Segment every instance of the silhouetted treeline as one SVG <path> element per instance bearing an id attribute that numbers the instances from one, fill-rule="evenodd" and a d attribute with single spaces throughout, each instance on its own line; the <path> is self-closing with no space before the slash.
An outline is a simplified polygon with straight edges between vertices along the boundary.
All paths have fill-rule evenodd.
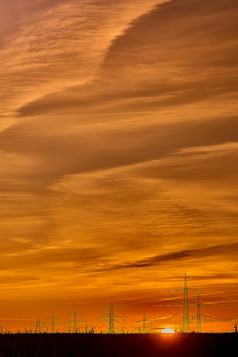
<path id="1" fill-rule="evenodd" d="M 97 334 L 6 334 L 0 335 L 0 356 L 3 357 L 153 357 L 161 357 L 179 357 L 230 356 L 229 351 L 237 351 L 238 334 L 197 334 L 178 334 L 168 335 L 160 334 L 156 335 L 130 334 L 119 335 Z"/>

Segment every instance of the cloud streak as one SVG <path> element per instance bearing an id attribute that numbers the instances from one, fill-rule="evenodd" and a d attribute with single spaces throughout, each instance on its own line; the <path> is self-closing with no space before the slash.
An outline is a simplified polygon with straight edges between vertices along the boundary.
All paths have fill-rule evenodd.
<path id="1" fill-rule="evenodd" d="M 150 257 L 137 261 L 133 263 L 127 263 L 116 266 L 113 266 L 108 269 L 116 270 L 120 269 L 137 268 L 144 268 L 156 266 L 167 262 L 171 262 L 175 261 L 178 262 L 179 260 L 195 258 L 195 259 L 204 260 L 211 257 L 222 256 L 222 257 L 228 255 L 230 258 L 233 252 L 238 250 L 238 243 L 235 243 L 223 245 L 217 245 L 204 248 L 193 249 L 189 249 L 181 251 L 164 254 L 154 256 Z M 237 254 L 235 253 L 233 259 L 237 259 Z M 222 276 L 227 278 L 227 275 Z"/>

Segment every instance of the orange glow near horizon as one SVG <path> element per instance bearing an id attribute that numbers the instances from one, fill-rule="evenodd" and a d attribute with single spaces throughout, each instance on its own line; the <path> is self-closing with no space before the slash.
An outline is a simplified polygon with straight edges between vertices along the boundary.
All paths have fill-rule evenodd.
<path id="1" fill-rule="evenodd" d="M 202 331 L 233 331 L 234 320 L 238 318 L 238 204 L 238 137 L 237 102 L 238 0 L 108 0 L 0 1 L 0 64 L 1 68 L 0 91 L 0 249 L 0 326 L 13 331 L 34 328 L 39 317 L 49 325 L 53 310 L 60 323 L 55 327 L 61 331 L 68 330 L 68 314 L 77 311 L 89 327 L 108 328 L 98 317 L 110 303 L 111 296 L 119 315 L 126 315 L 130 319 L 116 324 L 115 331 L 159 331 L 166 326 L 182 328 L 183 303 L 180 295 L 176 301 L 170 292 L 183 289 L 184 274 L 187 273 L 189 289 L 200 289 Z M 196 331 L 196 297 L 191 290 L 190 331 Z"/>
<path id="2" fill-rule="evenodd" d="M 166 328 L 162 330 L 162 333 L 165 334 L 172 334 L 176 332 L 172 329 L 170 328 Z"/>

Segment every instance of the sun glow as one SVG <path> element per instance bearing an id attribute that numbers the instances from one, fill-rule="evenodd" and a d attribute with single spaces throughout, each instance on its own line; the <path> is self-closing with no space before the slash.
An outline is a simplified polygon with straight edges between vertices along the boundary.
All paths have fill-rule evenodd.
<path id="1" fill-rule="evenodd" d="M 174 330 L 169 328 L 166 328 L 162 330 L 162 333 L 169 334 L 175 333 L 174 332 Z"/>

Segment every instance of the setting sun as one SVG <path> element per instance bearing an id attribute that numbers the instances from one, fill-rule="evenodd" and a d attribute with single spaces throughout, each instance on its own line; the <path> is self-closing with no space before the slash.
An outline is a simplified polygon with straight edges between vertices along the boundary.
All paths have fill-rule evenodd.
<path id="1" fill-rule="evenodd" d="M 174 330 L 169 328 L 166 328 L 162 330 L 162 333 L 169 334 L 171 334 L 175 332 Z"/>

